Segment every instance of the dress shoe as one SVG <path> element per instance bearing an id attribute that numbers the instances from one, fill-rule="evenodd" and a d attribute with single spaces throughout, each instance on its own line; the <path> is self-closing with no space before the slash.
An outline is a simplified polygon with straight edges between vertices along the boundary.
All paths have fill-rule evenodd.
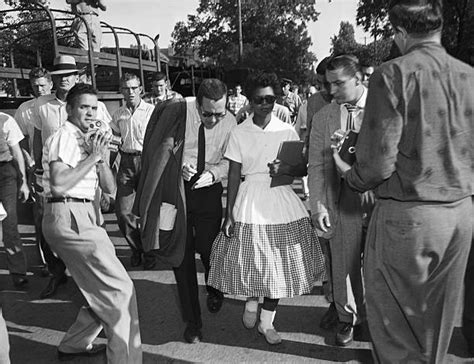
<path id="1" fill-rule="evenodd" d="M 187 343 L 194 344 L 199 343 L 202 339 L 202 334 L 200 329 L 195 327 L 196 326 L 188 325 L 185 330 L 184 333 L 184 338 Z"/>
<path id="2" fill-rule="evenodd" d="M 270 329 L 266 329 L 266 330 L 261 327 L 261 325 L 258 325 L 258 332 L 264 336 L 267 342 L 271 345 L 275 345 L 280 344 L 282 340 L 280 336 L 276 330 L 274 328 Z"/>
<path id="3" fill-rule="evenodd" d="M 42 266 L 44 267 L 40 267 L 37 273 L 37 275 L 44 278 L 47 277 L 51 277 L 52 275 L 49 271 L 47 267 L 48 266 Z"/>
<path id="4" fill-rule="evenodd" d="M 40 294 L 40 298 L 43 299 L 48 298 L 54 295 L 56 292 L 59 286 L 66 283 L 67 281 L 67 275 L 63 275 L 58 277 L 57 276 L 53 276 L 50 280 L 47 286 Z"/>
<path id="5" fill-rule="evenodd" d="M 91 357 L 96 356 L 100 354 L 105 353 L 106 349 L 106 345 L 104 344 L 93 344 L 91 348 L 91 349 L 85 351 L 79 352 L 74 352 L 72 353 L 60 351 L 59 348 L 57 352 L 58 354 L 58 359 L 61 361 L 65 361 L 72 360 L 79 357 Z"/>
<path id="6" fill-rule="evenodd" d="M 342 323 L 342 324 L 336 335 L 336 339 L 335 342 L 337 346 L 346 346 L 350 344 L 353 340 L 354 332 L 354 326 L 350 323 Z"/>
<path id="7" fill-rule="evenodd" d="M 25 276 L 17 274 L 12 274 L 12 276 L 11 276 L 14 286 L 18 289 L 23 289 L 28 284 L 28 280 Z"/>
<path id="8" fill-rule="evenodd" d="M 335 327 L 338 323 L 339 322 L 338 317 L 337 311 L 334 303 L 331 303 L 328 309 L 321 319 L 320 324 L 320 328 L 327 330 L 329 330 Z"/>
<path id="9" fill-rule="evenodd" d="M 208 311 L 212 313 L 216 313 L 219 312 L 222 306 L 224 297 L 223 298 L 223 294 L 219 292 L 220 293 L 208 293 L 207 300 L 207 305 Z"/>
<path id="10" fill-rule="evenodd" d="M 130 263 L 132 267 L 136 267 L 140 265 L 142 262 L 142 252 L 138 250 L 132 250 L 132 254 L 130 259 Z"/>
<path id="11" fill-rule="evenodd" d="M 471 356 L 474 356 L 474 321 L 473 321 L 463 318 L 462 325 L 462 333 L 463 335 L 466 340 L 468 346 L 468 350 Z"/>
<path id="12" fill-rule="evenodd" d="M 243 312 L 242 320 L 244 327 L 248 329 L 252 329 L 255 325 L 257 321 L 257 311 L 253 312 L 246 309 L 244 309 L 244 314 Z"/>

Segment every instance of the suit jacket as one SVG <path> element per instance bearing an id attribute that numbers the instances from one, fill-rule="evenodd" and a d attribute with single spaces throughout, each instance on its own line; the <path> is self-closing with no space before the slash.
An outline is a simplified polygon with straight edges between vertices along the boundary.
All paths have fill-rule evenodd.
<path id="1" fill-rule="evenodd" d="M 156 106 L 148 124 L 145 136 L 141 161 L 142 168 L 133 210 L 136 215 L 140 217 L 141 240 L 145 251 L 155 250 L 159 258 L 173 266 L 180 266 L 184 256 L 186 236 L 186 214 L 184 184 L 181 171 L 186 121 L 186 101 L 182 99 L 172 99 Z M 170 231 L 159 230 L 160 214 L 160 207 L 164 201 L 177 207 L 177 214 L 174 229 Z"/>
<path id="2" fill-rule="evenodd" d="M 330 137 L 335 131 L 341 127 L 340 122 L 341 116 L 340 105 L 336 103 L 332 103 L 325 106 L 313 116 L 310 138 L 309 151 L 308 181 L 310 192 L 310 196 L 311 210 L 312 214 L 328 211 L 331 224 L 331 228 L 325 233 L 319 230 L 317 234 L 327 239 L 332 238 L 334 228 L 338 222 L 337 205 L 342 182 L 334 163 Z"/>

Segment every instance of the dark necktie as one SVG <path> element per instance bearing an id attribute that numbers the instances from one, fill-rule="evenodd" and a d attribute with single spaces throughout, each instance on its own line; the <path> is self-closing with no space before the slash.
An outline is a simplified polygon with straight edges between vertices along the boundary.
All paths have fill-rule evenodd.
<path id="1" fill-rule="evenodd" d="M 346 123 L 346 131 L 355 130 L 355 114 L 358 109 L 358 107 L 354 105 L 350 104 L 344 104 L 348 112 L 348 115 Z"/>
<path id="2" fill-rule="evenodd" d="M 198 176 L 204 171 L 205 167 L 205 128 L 203 123 L 201 122 L 199 129 L 198 136 L 198 143 L 197 164 L 197 174 Z"/>

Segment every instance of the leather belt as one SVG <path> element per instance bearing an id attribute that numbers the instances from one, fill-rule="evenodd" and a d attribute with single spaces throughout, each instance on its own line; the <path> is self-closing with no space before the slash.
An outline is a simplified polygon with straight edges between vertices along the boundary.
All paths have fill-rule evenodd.
<path id="1" fill-rule="evenodd" d="M 121 154 L 132 156 L 141 156 L 142 154 L 143 153 L 139 151 L 133 152 L 128 152 L 120 151 Z"/>
<path id="2" fill-rule="evenodd" d="M 91 11 L 89 12 L 77 12 L 78 15 L 93 15 L 98 16 L 98 13 Z"/>
<path id="3" fill-rule="evenodd" d="M 47 203 L 51 203 L 70 202 L 89 203 L 93 201 L 88 199 L 83 198 L 65 197 L 50 197 L 46 199 Z"/>

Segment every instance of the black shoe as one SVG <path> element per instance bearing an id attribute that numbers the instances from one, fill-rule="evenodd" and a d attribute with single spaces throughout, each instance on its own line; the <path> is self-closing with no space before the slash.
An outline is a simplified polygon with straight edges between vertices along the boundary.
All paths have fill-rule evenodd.
<path id="1" fill-rule="evenodd" d="M 156 264 L 156 257 L 154 256 L 149 255 L 145 254 L 144 257 L 144 262 L 143 266 L 144 270 L 151 270 L 155 268 Z"/>
<path id="2" fill-rule="evenodd" d="M 200 329 L 192 325 L 187 325 L 187 326 L 184 332 L 184 338 L 186 342 L 192 344 L 199 343 L 202 339 L 202 334 Z"/>
<path id="3" fill-rule="evenodd" d="M 43 278 L 50 277 L 53 275 L 51 274 L 46 266 L 43 266 L 42 268 L 41 266 L 37 273 L 37 275 L 38 275 Z"/>
<path id="4" fill-rule="evenodd" d="M 469 354 L 474 357 L 474 321 L 473 321 L 463 318 L 462 325 L 462 333 L 467 343 L 468 347 Z"/>
<path id="5" fill-rule="evenodd" d="M 142 264 L 142 252 L 138 250 L 132 250 L 132 253 L 130 261 L 132 267 L 136 267 Z"/>
<path id="6" fill-rule="evenodd" d="M 14 286 L 18 289 L 23 289 L 28 284 L 28 280 L 26 277 L 26 276 L 18 274 L 12 274 L 12 276 L 11 276 Z"/>
<path id="7" fill-rule="evenodd" d="M 58 359 L 61 361 L 65 361 L 72 360 L 78 357 L 91 357 L 96 356 L 102 353 L 105 353 L 106 349 L 106 345 L 104 344 L 93 344 L 93 345 L 91 349 L 86 351 L 73 353 L 69 353 L 61 351 L 58 349 L 57 353 L 58 355 Z"/>
<path id="8" fill-rule="evenodd" d="M 336 338 L 335 342 L 337 346 L 346 346 L 350 344 L 353 340 L 354 332 L 354 326 L 350 323 L 342 323 L 342 324 L 339 330 L 336 335 Z"/>
<path id="9" fill-rule="evenodd" d="M 40 294 L 40 298 L 43 299 L 48 298 L 54 295 L 56 292 L 59 286 L 66 283 L 67 281 L 67 277 L 66 275 L 62 275 L 58 277 L 57 276 L 53 276 L 50 280 L 47 286 Z"/>
<path id="10" fill-rule="evenodd" d="M 320 324 L 320 328 L 327 330 L 329 330 L 333 328 L 339 323 L 337 311 L 334 303 L 331 303 L 328 309 L 321 319 Z"/>
<path id="11" fill-rule="evenodd" d="M 224 297 L 223 298 L 223 294 L 219 292 L 220 293 L 208 293 L 207 300 L 207 307 L 210 313 L 215 313 L 219 312 L 222 306 Z"/>

